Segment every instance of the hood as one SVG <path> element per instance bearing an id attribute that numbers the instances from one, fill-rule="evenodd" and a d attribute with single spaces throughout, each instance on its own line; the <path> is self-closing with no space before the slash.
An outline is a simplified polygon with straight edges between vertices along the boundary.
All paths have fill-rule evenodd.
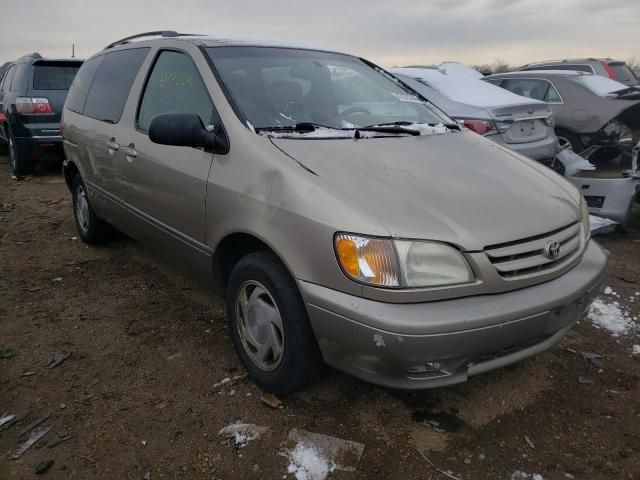
<path id="1" fill-rule="evenodd" d="M 323 179 L 380 222 L 393 237 L 436 240 L 456 245 L 467 251 L 480 250 L 487 246 L 525 238 L 549 232 L 580 220 L 579 194 L 576 189 L 558 175 L 541 165 L 509 151 L 471 132 L 458 132 L 438 135 L 360 139 L 297 139 L 271 138 L 274 145 Z"/>

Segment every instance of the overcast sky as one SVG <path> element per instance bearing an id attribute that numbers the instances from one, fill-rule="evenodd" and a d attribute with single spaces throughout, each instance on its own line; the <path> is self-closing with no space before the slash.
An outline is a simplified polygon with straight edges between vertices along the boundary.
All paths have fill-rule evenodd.
<path id="1" fill-rule="evenodd" d="M 383 66 L 435 63 L 445 60 L 456 60 L 471 64 L 490 63 L 499 58 L 514 64 L 554 58 L 577 56 L 607 56 L 627 60 L 634 55 L 640 60 L 640 0 L 422 0 L 406 2 L 377 0 L 235 0 L 231 1 L 211 0 L 0 0 L 4 7 L 0 11 L 0 61 L 12 60 L 33 50 L 51 56 L 70 56 L 72 42 L 76 42 L 76 56 L 87 57 L 118 38 L 145 31 L 166 29 L 231 37 L 284 40 L 336 49 L 366 57 Z"/>

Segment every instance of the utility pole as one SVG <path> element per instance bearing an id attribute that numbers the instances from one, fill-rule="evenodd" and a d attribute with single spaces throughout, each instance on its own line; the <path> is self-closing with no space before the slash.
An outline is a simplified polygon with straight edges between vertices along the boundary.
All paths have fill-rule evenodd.
<path id="1" fill-rule="evenodd" d="M 75 43 L 72 43 L 72 58 L 75 58 Z"/>

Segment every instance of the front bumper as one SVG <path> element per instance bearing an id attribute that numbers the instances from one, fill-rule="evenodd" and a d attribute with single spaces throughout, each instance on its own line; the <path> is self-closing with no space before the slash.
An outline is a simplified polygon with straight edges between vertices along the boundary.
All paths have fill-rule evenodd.
<path id="1" fill-rule="evenodd" d="M 588 204 L 590 213 L 611 219 L 627 227 L 631 219 L 631 210 L 636 200 L 640 194 L 640 179 L 631 177 L 623 178 L 601 178 L 581 177 L 576 176 L 567 178 L 584 196 Z"/>
<path id="2" fill-rule="evenodd" d="M 372 383 L 392 388 L 413 389 L 432 388 L 463 382 L 470 376 L 507 365 L 539 353 L 555 345 L 582 316 L 602 282 L 606 270 L 607 256 L 592 240 L 579 264 L 561 277 L 535 286 L 505 293 L 415 304 L 394 304 L 377 302 L 349 295 L 303 281 L 299 283 L 313 329 L 326 363 Z"/>

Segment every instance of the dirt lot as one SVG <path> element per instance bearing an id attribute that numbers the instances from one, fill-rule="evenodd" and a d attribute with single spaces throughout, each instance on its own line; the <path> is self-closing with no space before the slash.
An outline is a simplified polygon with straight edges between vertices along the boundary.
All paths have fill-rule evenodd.
<path id="1" fill-rule="evenodd" d="M 583 320 L 554 350 L 510 368 L 474 378 L 463 386 L 419 393 L 397 392 L 372 386 L 331 370 L 314 387 L 282 399 L 282 408 L 273 408 L 261 402 L 262 392 L 246 379 L 215 387 L 223 378 L 244 375 L 227 334 L 223 303 L 143 251 L 136 243 L 123 237 L 106 246 L 91 249 L 76 239 L 69 192 L 56 172 L 16 181 L 10 179 L 6 156 L 0 160 L 0 206 L 0 228 L 0 353 L 9 358 L 0 359 L 0 417 L 11 413 L 26 418 L 0 430 L 0 480 L 38 478 L 34 469 L 42 460 L 55 460 L 43 478 L 59 479 L 228 478 L 275 479 L 287 477 L 288 460 L 278 453 L 293 427 L 364 443 L 365 449 L 356 472 L 335 471 L 330 478 L 343 479 L 359 478 L 446 479 L 433 464 L 461 479 L 545 478 L 614 479 L 640 478 L 640 356 L 631 356 L 632 345 L 640 343 L 637 334 L 615 337 Z M 631 315 L 640 316 L 640 300 L 629 300 L 640 288 L 640 233 L 602 238 L 601 243 L 612 253 L 607 284 L 621 296 L 617 299 Z M 263 436 L 240 449 L 220 441 L 217 430 L 237 420 L 270 427 Z M 7 458 L 30 434 L 20 435 L 33 421 L 51 415 L 42 425 L 53 425 L 53 430 L 17 460 Z M 50 357 L 65 350 L 73 355 L 55 368 L 46 368 Z M 425 422 L 435 417 L 444 431 L 438 432 Z M 603 357 L 591 361 L 580 352 L 595 352 Z"/>

